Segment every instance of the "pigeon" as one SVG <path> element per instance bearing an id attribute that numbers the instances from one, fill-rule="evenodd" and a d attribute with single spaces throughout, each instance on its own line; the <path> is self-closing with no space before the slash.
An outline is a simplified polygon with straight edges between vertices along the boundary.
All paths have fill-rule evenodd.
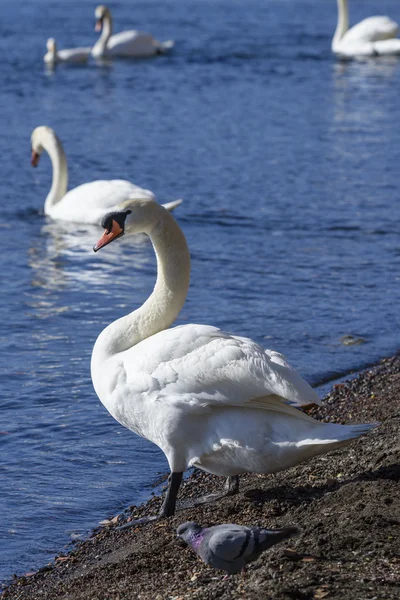
<path id="1" fill-rule="evenodd" d="M 186 542 L 207 565 L 225 571 L 230 575 L 240 572 L 250 562 L 257 559 L 260 554 L 277 543 L 290 537 L 299 531 L 294 527 L 272 530 L 263 528 L 242 526 L 234 524 L 223 524 L 207 528 L 203 528 L 195 522 L 187 522 L 180 525 L 177 529 L 177 536 Z"/>

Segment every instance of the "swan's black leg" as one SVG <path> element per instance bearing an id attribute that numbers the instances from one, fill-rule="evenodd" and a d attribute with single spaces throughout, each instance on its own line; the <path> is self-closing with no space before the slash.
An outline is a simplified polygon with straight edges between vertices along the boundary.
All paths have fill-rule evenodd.
<path id="1" fill-rule="evenodd" d="M 168 479 L 169 483 L 165 499 L 162 506 L 159 517 L 168 517 L 174 515 L 175 511 L 177 497 L 178 491 L 182 481 L 183 476 L 183 472 L 171 472 L 171 473 Z"/>
<path id="2" fill-rule="evenodd" d="M 168 481 L 168 487 L 164 501 L 159 515 L 146 516 L 132 520 L 117 529 L 126 529 L 134 526 L 143 524 L 174 515 L 176 509 L 180 510 L 190 508 L 207 503 L 219 500 L 225 497 L 237 494 L 239 490 L 239 476 L 231 476 L 227 477 L 223 492 L 210 494 L 197 498 L 185 500 L 181 502 L 176 506 L 177 496 L 183 477 L 183 473 L 171 472 Z"/>
<path id="3" fill-rule="evenodd" d="M 226 496 L 230 496 L 235 495 L 239 492 L 239 476 L 237 475 L 235 476 L 231 476 L 227 477 L 227 479 L 225 485 Z"/>
<path id="4" fill-rule="evenodd" d="M 121 526 L 117 529 L 126 529 L 136 525 L 145 524 L 156 520 L 174 515 L 178 491 L 182 481 L 183 473 L 171 472 L 168 478 L 168 487 L 165 498 L 160 511 L 159 515 L 154 515 L 141 517 L 141 518 L 132 520 Z"/>

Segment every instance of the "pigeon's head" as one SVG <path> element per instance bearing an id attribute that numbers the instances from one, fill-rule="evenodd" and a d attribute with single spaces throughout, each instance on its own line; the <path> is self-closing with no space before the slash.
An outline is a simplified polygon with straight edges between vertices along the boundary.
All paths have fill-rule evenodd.
<path id="1" fill-rule="evenodd" d="M 202 531 L 202 527 L 194 522 L 187 522 L 178 526 L 177 531 L 177 537 L 189 544 L 190 544 L 193 539 Z"/>

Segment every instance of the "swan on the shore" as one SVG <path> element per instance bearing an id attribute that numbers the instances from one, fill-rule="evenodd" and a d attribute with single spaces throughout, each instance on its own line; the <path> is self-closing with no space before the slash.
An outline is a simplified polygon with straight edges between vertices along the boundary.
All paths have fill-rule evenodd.
<path id="1" fill-rule="evenodd" d="M 51 188 L 45 200 L 44 209 L 45 214 L 56 220 L 70 221 L 99 225 L 106 211 L 116 209 L 117 205 L 128 197 L 148 198 L 155 200 L 154 194 L 150 191 L 137 186 L 127 180 L 99 180 L 83 184 L 67 192 L 68 184 L 68 170 L 66 156 L 61 142 L 54 130 L 46 126 L 38 126 L 33 132 L 31 138 L 32 155 L 31 160 L 32 166 L 37 167 L 43 150 L 47 151 L 51 160 L 53 171 L 52 183 Z M 162 205 L 168 210 L 173 210 L 183 201 L 179 199 Z"/>
<path id="2" fill-rule="evenodd" d="M 55 39 L 53 38 L 49 38 L 46 44 L 47 52 L 43 58 L 44 62 L 50 65 L 54 65 L 58 63 L 69 63 L 73 64 L 87 62 L 91 52 L 91 47 L 83 48 L 85 47 L 59 50 L 58 51 Z"/>
<path id="3" fill-rule="evenodd" d="M 175 45 L 171 39 L 165 42 L 160 42 L 153 38 L 152 34 L 136 30 L 128 30 L 112 35 L 112 18 L 110 10 L 105 5 L 100 5 L 95 8 L 96 25 L 95 27 L 96 31 L 101 31 L 101 35 L 93 47 L 91 52 L 93 57 L 97 58 L 117 56 L 122 57 L 129 57 L 144 58 L 164 53 Z"/>
<path id="4" fill-rule="evenodd" d="M 332 42 L 332 51 L 339 56 L 344 58 L 359 57 L 365 57 L 395 55 L 400 54 L 400 39 L 396 38 L 398 31 L 398 24 L 387 16 L 376 16 L 367 18 L 363 20 L 349 29 L 349 12 L 347 0 L 337 0 L 338 16 L 337 25 Z"/>
<path id="5" fill-rule="evenodd" d="M 118 210 L 107 214 L 103 219 L 104 234 L 93 248 L 97 251 L 124 234 L 146 233 L 152 242 L 157 260 L 157 279 L 153 292 L 141 307 L 107 326 L 96 340 L 92 354 L 91 371 L 94 388 L 100 400 L 115 419 L 129 429 L 159 446 L 167 457 L 171 472 L 167 494 L 161 512 L 161 517 L 174 514 L 177 495 L 184 471 L 193 466 L 214 474 L 228 477 L 228 491 L 232 493 L 238 490 L 238 475 L 248 472 L 272 473 L 286 469 L 312 457 L 343 446 L 375 426 L 368 424 L 347 426 L 316 421 L 298 408 L 319 401 L 318 395 L 278 352 L 264 349 L 250 339 L 230 334 L 208 325 L 190 324 L 169 328 L 181 311 L 187 295 L 190 275 L 190 256 L 185 237 L 173 217 L 158 204 L 148 199 L 135 199 L 121 204 Z"/>

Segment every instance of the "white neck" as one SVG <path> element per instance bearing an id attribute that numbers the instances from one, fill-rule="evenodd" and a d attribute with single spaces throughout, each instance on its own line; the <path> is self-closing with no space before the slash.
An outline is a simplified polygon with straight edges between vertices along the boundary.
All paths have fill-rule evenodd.
<path id="1" fill-rule="evenodd" d="M 106 12 L 103 18 L 102 25 L 102 29 L 101 34 L 98 40 L 92 49 L 92 54 L 95 56 L 101 56 L 105 53 L 107 46 L 108 41 L 112 34 L 113 27 L 111 14 L 110 12 Z"/>
<path id="2" fill-rule="evenodd" d="M 48 53 L 51 57 L 52 60 L 55 61 L 57 56 L 57 50 L 56 43 L 54 42 L 51 47 L 52 48 L 48 49 Z"/>
<path id="3" fill-rule="evenodd" d="M 145 303 L 137 310 L 115 321 L 103 330 L 95 344 L 92 356 L 92 377 L 95 382 L 94 370 L 100 369 L 105 360 L 136 345 L 143 340 L 169 327 L 175 320 L 184 304 L 189 286 L 190 274 L 190 256 L 185 237 L 173 217 L 164 209 L 160 206 L 160 216 L 159 223 L 148 234 L 155 250 L 157 261 L 157 280 L 152 293 Z"/>
<path id="4" fill-rule="evenodd" d="M 349 28 L 349 15 L 348 4 L 347 0 L 337 0 L 338 14 L 337 26 L 334 35 L 332 42 L 332 50 L 334 50 Z"/>
<path id="5" fill-rule="evenodd" d="M 49 134 L 43 137 L 41 143 L 43 147 L 48 153 L 51 160 L 53 172 L 51 189 L 46 199 L 44 208 L 45 214 L 50 214 L 52 207 L 64 197 L 67 191 L 68 185 L 68 170 L 66 156 L 61 142 L 55 133 Z"/>

